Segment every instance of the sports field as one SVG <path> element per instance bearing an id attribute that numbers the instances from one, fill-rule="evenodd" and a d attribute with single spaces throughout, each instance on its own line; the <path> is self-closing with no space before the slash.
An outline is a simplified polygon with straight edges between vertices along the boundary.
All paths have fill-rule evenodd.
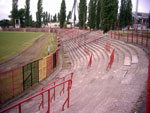
<path id="1" fill-rule="evenodd" d="M 0 63 L 8 59 L 8 57 L 12 55 L 17 54 L 29 47 L 35 40 L 41 37 L 44 33 L 38 32 L 0 32 Z"/>

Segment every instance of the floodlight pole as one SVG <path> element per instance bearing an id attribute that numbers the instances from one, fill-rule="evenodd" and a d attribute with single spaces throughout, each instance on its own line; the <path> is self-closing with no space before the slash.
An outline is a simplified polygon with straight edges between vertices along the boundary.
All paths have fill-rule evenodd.
<path id="1" fill-rule="evenodd" d="M 139 0 L 137 0 L 136 5 L 136 20 L 138 19 L 138 15 L 137 17 L 138 13 L 138 4 Z"/>

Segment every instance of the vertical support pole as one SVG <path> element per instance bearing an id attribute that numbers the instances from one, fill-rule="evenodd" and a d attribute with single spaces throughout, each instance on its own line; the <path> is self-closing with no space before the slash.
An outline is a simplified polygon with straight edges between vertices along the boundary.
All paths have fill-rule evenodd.
<path id="1" fill-rule="evenodd" d="M 137 24 L 136 35 L 136 44 L 138 44 L 138 21 L 137 19 Z"/>
<path id="2" fill-rule="evenodd" d="M 24 78 L 25 80 L 24 75 L 25 77 L 24 72 L 24 67 L 22 68 L 23 72 L 23 90 L 25 90 L 25 83 Z"/>
<path id="3" fill-rule="evenodd" d="M 69 79 L 68 84 L 68 99 L 67 108 L 69 108 L 69 104 L 70 94 L 70 89 L 71 81 Z"/>
<path id="4" fill-rule="evenodd" d="M 32 62 L 31 65 L 31 87 L 33 85 L 32 80 L 33 79 L 32 76 Z"/>
<path id="5" fill-rule="evenodd" d="M 133 44 L 133 39 L 134 31 L 133 24 L 133 20 L 132 23 L 132 42 Z"/>
<path id="6" fill-rule="evenodd" d="M 114 38 L 116 38 L 116 21 L 114 24 Z"/>
<path id="7" fill-rule="evenodd" d="M 18 107 L 18 112 L 21 113 L 21 104 L 19 104 Z"/>
<path id="8" fill-rule="evenodd" d="M 129 20 L 128 22 L 127 33 L 127 43 L 129 40 Z"/>
<path id="9" fill-rule="evenodd" d="M 12 91 L 14 97 L 14 70 L 12 70 Z"/>
<path id="10" fill-rule="evenodd" d="M 54 102 L 55 100 L 55 81 L 54 83 Z"/>
<path id="11" fill-rule="evenodd" d="M 146 43 L 146 47 L 148 47 L 148 25 L 147 27 L 147 32 Z"/>
<path id="12" fill-rule="evenodd" d="M 120 24 L 118 20 L 118 41 L 120 38 L 120 34 L 119 29 L 120 31 Z"/>
<path id="13" fill-rule="evenodd" d="M 143 20 L 142 23 L 142 36 L 141 45 L 143 45 Z"/>
<path id="14" fill-rule="evenodd" d="M 148 69 L 149 67 L 148 71 L 148 75 L 147 88 L 147 93 L 146 106 L 146 113 L 150 113 L 150 49 L 149 51 L 149 65 Z"/>
<path id="15" fill-rule="evenodd" d="M 64 95 L 65 84 L 64 82 L 63 85 L 63 93 Z M 64 76 L 63 81 L 65 81 L 65 77 Z"/>
<path id="16" fill-rule="evenodd" d="M 46 113 L 50 113 L 50 90 L 48 90 L 48 109 Z"/>

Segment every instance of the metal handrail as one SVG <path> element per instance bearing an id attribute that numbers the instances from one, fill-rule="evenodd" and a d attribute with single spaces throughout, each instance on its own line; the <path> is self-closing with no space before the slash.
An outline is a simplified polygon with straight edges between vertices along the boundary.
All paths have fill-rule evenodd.
<path id="1" fill-rule="evenodd" d="M 59 86 L 68 82 L 68 96 L 62 107 L 62 110 L 64 110 L 64 107 L 67 101 L 67 107 L 69 107 L 69 103 L 70 89 L 72 84 L 72 80 L 70 79 L 65 81 L 64 81 L 56 85 L 54 85 L 54 86 L 47 89 L 39 92 L 35 94 L 34 95 L 27 98 L 17 103 L 2 110 L 0 112 L 1 113 L 5 112 L 13 108 L 18 106 L 18 112 L 21 113 L 21 104 L 25 103 L 25 102 L 30 100 L 46 92 L 48 92 L 48 109 L 46 113 L 50 113 L 50 90 L 55 88 Z"/>
<path id="2" fill-rule="evenodd" d="M 72 72 L 68 74 L 67 74 L 64 76 L 58 79 L 57 79 L 54 81 L 47 84 L 40 89 L 41 93 L 44 89 L 45 91 L 45 88 L 53 84 L 55 86 L 55 85 L 57 81 L 61 80 L 65 81 L 65 78 L 70 75 L 71 76 L 70 79 L 72 81 L 73 76 L 73 72 Z M 41 105 L 43 109 L 44 107 L 44 96 L 45 95 L 41 94 L 42 98 L 41 102 L 39 106 L 39 111 L 40 109 Z M 64 82 L 63 87 L 60 92 L 60 97 L 61 95 L 62 91 L 64 95 L 65 84 Z M 51 102 L 54 97 L 54 102 L 55 100 L 55 87 L 54 88 L 53 87 L 54 91 L 52 98 L 51 96 Z M 72 86 L 72 82 L 71 81 L 71 86 Z"/>

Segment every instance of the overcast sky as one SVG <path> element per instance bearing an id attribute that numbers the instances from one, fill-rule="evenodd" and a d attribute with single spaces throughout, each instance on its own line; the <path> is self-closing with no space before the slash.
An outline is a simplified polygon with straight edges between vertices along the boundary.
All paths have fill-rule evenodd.
<path id="1" fill-rule="evenodd" d="M 47 11 L 51 13 L 50 14 L 54 15 L 54 14 L 59 12 L 60 10 L 60 5 L 62 0 L 43 0 L 43 11 Z M 8 15 L 10 15 L 10 11 L 12 10 L 12 0 L 0 0 L 0 20 L 3 19 L 9 19 Z M 150 0 L 139 0 L 139 4 L 138 11 L 141 12 L 149 13 L 150 9 Z M 30 10 L 34 20 L 36 20 L 36 18 L 35 14 L 37 10 L 37 4 L 38 0 L 30 0 Z M 67 15 L 69 11 L 72 10 L 73 2 L 75 0 L 65 0 L 66 4 L 66 5 Z M 25 0 L 18 0 L 18 6 L 19 10 L 20 8 L 24 8 L 25 4 Z M 132 0 L 133 7 L 133 11 L 135 11 L 136 4 L 136 0 Z M 119 0 L 119 4 L 120 6 L 120 1 L 122 0 Z M 87 4 L 89 1 L 90 0 L 87 0 Z M 80 1 L 78 0 L 77 0 L 78 2 Z"/>

